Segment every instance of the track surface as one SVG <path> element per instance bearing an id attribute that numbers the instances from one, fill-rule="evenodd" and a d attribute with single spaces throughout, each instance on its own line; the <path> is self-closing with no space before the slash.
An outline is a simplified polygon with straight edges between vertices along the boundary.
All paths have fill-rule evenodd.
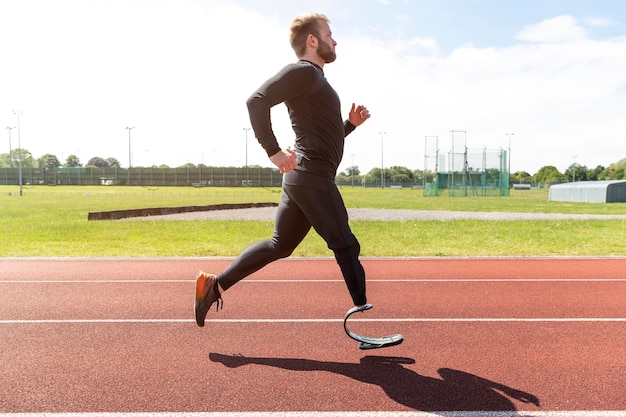
<path id="1" fill-rule="evenodd" d="M 363 259 L 368 276 L 368 296 L 375 308 L 358 316 L 351 326 L 356 332 L 373 336 L 399 332 L 405 335 L 404 344 L 382 350 L 362 351 L 343 333 L 342 316 L 352 303 L 333 259 L 292 259 L 275 262 L 224 293 L 224 311 L 210 311 L 205 328 L 198 328 L 193 320 L 194 275 L 200 269 L 219 273 L 230 259 L 6 259 L 0 261 L 0 413 L 131 412 L 175 412 L 318 411 L 503 411 L 507 415 L 574 410 L 594 411 L 617 410 L 612 415 L 626 415 L 626 258 L 579 259 Z"/>

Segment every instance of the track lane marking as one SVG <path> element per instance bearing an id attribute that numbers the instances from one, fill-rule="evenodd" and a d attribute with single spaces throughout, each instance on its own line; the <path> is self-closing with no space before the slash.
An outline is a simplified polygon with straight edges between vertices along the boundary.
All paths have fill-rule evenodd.
<path id="1" fill-rule="evenodd" d="M 450 282 L 517 282 L 521 283 L 526 282 L 626 282 L 626 278 L 599 278 L 595 279 L 591 278 L 571 279 L 543 278 L 532 279 L 526 278 L 514 279 L 516 278 L 510 278 L 506 279 L 367 279 L 367 282 L 398 283 L 427 283 Z M 0 284 L 45 284 L 49 283 L 62 284 L 85 284 L 108 283 L 139 283 L 143 284 L 150 283 L 195 283 L 195 280 L 2 280 Z M 251 279 L 239 281 L 241 283 L 270 283 L 274 284 L 279 283 L 344 283 L 342 279 L 281 280 L 280 280 Z"/>
<path id="2" fill-rule="evenodd" d="M 1 417 L 510 417 L 514 416 L 527 417 L 626 417 L 626 411 L 613 410 L 605 411 L 582 410 L 572 411 L 512 411 L 434 411 L 430 412 L 414 411 L 366 411 L 362 412 L 354 411 L 313 412 L 309 411 L 291 412 L 149 412 L 134 412 L 62 413 L 0 413 Z"/>
<path id="3" fill-rule="evenodd" d="M 372 319 L 351 319 L 350 322 L 380 323 L 444 323 L 448 322 L 471 323 L 491 322 L 518 323 L 539 323 L 543 322 L 556 323 L 592 323 L 596 322 L 617 323 L 626 322 L 626 318 L 377 318 Z M 18 320 L 0 320 L 0 324 L 79 324 L 132 323 L 143 324 L 150 323 L 154 324 L 165 323 L 195 323 L 195 319 L 48 319 Z M 211 319 L 204 322 L 209 323 L 277 323 L 281 324 L 298 323 L 343 323 L 344 319 Z"/>

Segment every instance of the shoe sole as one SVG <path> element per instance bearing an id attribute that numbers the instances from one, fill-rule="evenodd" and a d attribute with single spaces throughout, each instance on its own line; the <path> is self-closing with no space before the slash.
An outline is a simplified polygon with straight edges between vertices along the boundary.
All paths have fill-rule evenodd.
<path id="1" fill-rule="evenodd" d="M 199 305 L 204 298 L 206 293 L 207 293 L 206 288 L 206 284 L 209 278 L 201 271 L 197 274 L 196 287 L 196 292 L 194 304 L 194 314 L 196 318 L 196 322 L 199 327 L 204 327 L 204 319 L 200 322 L 198 319 L 198 315 Z"/>
<path id="2" fill-rule="evenodd" d="M 202 273 L 204 272 L 199 272 L 197 276 L 196 285 L 196 301 L 201 301 L 204 297 L 206 293 L 206 283 L 208 279 L 209 278 Z"/>

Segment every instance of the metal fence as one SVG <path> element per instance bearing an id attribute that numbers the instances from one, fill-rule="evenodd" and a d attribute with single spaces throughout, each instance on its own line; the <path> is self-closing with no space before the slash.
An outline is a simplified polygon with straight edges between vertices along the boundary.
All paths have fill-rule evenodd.
<path id="1" fill-rule="evenodd" d="M 448 153 L 448 159 L 443 155 L 439 155 L 438 171 L 432 182 L 426 183 L 424 192 L 426 196 L 437 196 L 441 190 L 446 190 L 449 196 L 508 196 L 510 189 L 506 150 L 489 151 L 485 149 L 474 152 L 465 149 L 465 153 L 459 154 Z"/>
<path id="2" fill-rule="evenodd" d="M 282 176 L 277 169 L 256 167 L 245 168 L 233 167 L 177 168 L 132 168 L 128 169 L 114 168 L 81 167 L 45 169 L 27 167 L 22 169 L 22 185 L 121 185 L 144 186 L 222 186 L 226 187 L 241 186 L 280 186 L 282 182 Z M 19 168 L 0 168 L 0 185 L 19 185 Z"/>
<path id="3" fill-rule="evenodd" d="M 257 187 L 278 187 L 282 185 L 282 175 L 276 168 L 246 167 L 214 167 L 192 168 L 134 168 L 128 169 L 114 168 L 78 167 L 68 168 L 62 167 L 50 170 L 26 167 L 22 169 L 22 184 L 27 186 L 36 185 L 104 185 L 161 186 L 197 186 L 240 187 L 244 186 Z M 336 178 L 337 186 L 368 187 L 381 187 L 379 176 L 371 180 L 368 176 L 360 175 L 350 176 L 340 175 Z M 419 188 L 423 187 L 422 179 L 416 180 L 412 179 L 396 180 L 390 177 L 385 179 L 385 187 L 390 188 Z M 0 168 L 0 185 L 19 185 L 19 173 L 18 168 Z"/>

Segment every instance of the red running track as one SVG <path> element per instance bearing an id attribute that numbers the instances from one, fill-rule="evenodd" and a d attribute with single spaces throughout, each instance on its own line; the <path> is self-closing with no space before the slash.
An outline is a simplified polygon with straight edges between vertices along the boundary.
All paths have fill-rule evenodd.
<path id="1" fill-rule="evenodd" d="M 368 276 L 368 296 L 374 307 L 352 323 L 354 331 L 374 335 L 402 332 L 406 339 L 401 346 L 363 352 L 343 333 L 342 316 L 352 304 L 333 259 L 293 259 L 276 262 L 224 293 L 224 311 L 210 311 L 206 327 L 198 328 L 193 320 L 194 274 L 199 269 L 216 272 L 227 266 L 229 259 L 6 259 L 0 261 L 0 413 L 51 412 L 356 411 L 508 411 L 512 413 L 566 410 L 626 410 L 626 258 L 538 259 L 363 259 Z"/>

